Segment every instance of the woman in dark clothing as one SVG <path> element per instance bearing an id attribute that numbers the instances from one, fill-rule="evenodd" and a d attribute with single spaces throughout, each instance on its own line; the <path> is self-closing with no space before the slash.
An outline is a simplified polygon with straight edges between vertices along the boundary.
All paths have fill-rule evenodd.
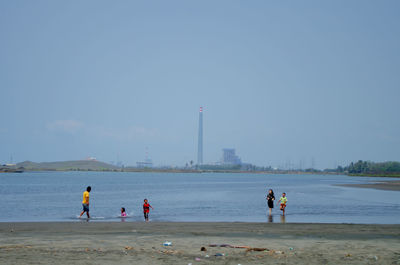
<path id="1" fill-rule="evenodd" d="M 274 193 L 272 189 L 270 189 L 267 196 L 267 200 L 269 209 L 269 215 L 273 214 L 272 213 L 272 209 L 274 206 L 274 202 L 275 198 Z"/>

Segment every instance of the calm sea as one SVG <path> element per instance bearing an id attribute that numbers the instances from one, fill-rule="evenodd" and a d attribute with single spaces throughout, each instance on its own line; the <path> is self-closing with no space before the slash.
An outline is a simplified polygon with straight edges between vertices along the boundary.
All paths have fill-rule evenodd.
<path id="1" fill-rule="evenodd" d="M 282 175 L 248 174 L 208 173 L 198 174 L 98 172 L 27 172 L 13 174 L 5 173 L 0 175 L 0 222 L 29 221 L 79 221 L 77 217 L 81 210 L 82 193 L 89 184 L 92 188 L 90 195 L 92 221 L 123 221 L 118 217 L 121 207 L 126 207 L 129 217 L 125 221 L 143 221 L 142 209 L 143 199 L 147 197 L 154 208 L 150 213 L 150 221 L 185 221 L 270 222 L 303 222 L 400 224 L 400 192 L 334 186 L 334 184 L 357 183 L 380 180 L 376 178 L 353 177 L 334 175 Z M 286 192 L 288 199 L 287 214 L 285 218 L 281 218 L 279 209 L 275 206 L 272 218 L 267 218 L 266 193 L 269 188 L 273 189 L 278 200 L 282 192 Z"/>

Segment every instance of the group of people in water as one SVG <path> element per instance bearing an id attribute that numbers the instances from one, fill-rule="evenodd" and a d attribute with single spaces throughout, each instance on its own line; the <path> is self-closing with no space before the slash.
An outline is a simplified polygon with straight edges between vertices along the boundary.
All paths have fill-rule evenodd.
<path id="1" fill-rule="evenodd" d="M 83 214 L 86 213 L 87 217 L 90 218 L 89 209 L 89 197 L 91 189 L 91 186 L 89 186 L 85 189 L 87 190 L 83 192 L 83 196 L 82 205 L 83 209 L 79 217 L 82 217 Z M 153 211 L 155 209 L 149 204 L 148 199 L 144 199 L 143 210 L 144 218 L 147 223 L 149 221 L 149 217 L 150 207 Z M 121 216 L 119 217 L 128 217 L 126 211 L 125 207 L 121 207 Z"/>
<path id="2" fill-rule="evenodd" d="M 91 185 L 90 187 L 89 185 L 83 193 L 83 197 L 82 204 L 83 209 L 79 217 L 82 217 L 83 214 L 86 213 L 87 217 L 90 218 L 89 209 L 89 197 L 91 189 Z M 272 189 L 269 189 L 268 193 L 266 198 L 269 210 L 269 216 L 273 215 L 272 214 L 272 209 L 274 208 L 274 204 L 275 198 L 274 193 Z M 277 205 L 279 206 L 280 204 L 280 210 L 282 211 L 282 215 L 285 216 L 285 210 L 287 203 L 287 199 L 285 191 L 284 193 L 283 191 L 282 195 L 278 201 Z M 144 199 L 143 210 L 144 218 L 147 223 L 149 220 L 149 216 L 150 208 L 154 209 L 149 203 L 147 199 Z M 127 217 L 126 209 L 123 206 L 121 209 L 121 217 Z"/>
<path id="3" fill-rule="evenodd" d="M 273 207 L 274 209 L 274 204 L 275 198 L 274 193 L 272 189 L 269 189 L 269 191 L 266 198 L 269 210 L 269 214 L 271 217 L 272 211 Z M 287 199 L 285 191 L 284 193 L 283 191 L 282 195 L 278 201 L 277 205 L 279 206 L 280 204 L 280 210 L 282 211 L 282 215 L 285 216 L 285 210 L 287 203 Z"/>

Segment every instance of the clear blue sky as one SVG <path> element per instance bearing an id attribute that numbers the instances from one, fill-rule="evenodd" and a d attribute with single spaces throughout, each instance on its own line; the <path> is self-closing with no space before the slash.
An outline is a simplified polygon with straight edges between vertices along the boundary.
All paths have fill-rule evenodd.
<path id="1" fill-rule="evenodd" d="M 11 154 L 15 162 L 73 160 L 93 156 L 105 162 L 116 161 L 117 157 L 128 166 L 144 159 L 146 146 L 155 164 L 183 165 L 190 160 L 196 161 L 197 147 L 198 107 L 204 105 L 204 162 L 214 162 L 220 160 L 222 148 L 235 148 L 242 160 L 259 165 L 283 166 L 289 162 L 296 165 L 310 166 L 313 157 L 317 168 L 331 167 L 360 159 L 377 161 L 400 160 L 400 15 L 400 1 L 136 1 L 0 1 L 0 90 L 1 94 L 0 163 L 9 162 Z"/>

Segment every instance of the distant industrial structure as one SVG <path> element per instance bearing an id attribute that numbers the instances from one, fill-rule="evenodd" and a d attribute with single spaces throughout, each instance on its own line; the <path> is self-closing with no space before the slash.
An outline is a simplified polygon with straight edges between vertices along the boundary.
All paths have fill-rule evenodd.
<path id="1" fill-rule="evenodd" d="M 203 163 L 203 109 L 204 108 L 200 107 L 199 114 L 199 120 L 198 137 L 198 150 L 197 163 L 198 165 L 202 165 Z"/>
<path id="2" fill-rule="evenodd" d="M 225 148 L 221 151 L 223 151 L 223 154 L 221 163 L 224 165 L 241 165 L 242 163 L 241 159 L 235 154 L 235 149 L 231 148 Z"/>
<path id="3" fill-rule="evenodd" d="M 151 159 L 145 159 L 147 160 L 143 161 L 136 162 L 136 167 L 139 168 L 151 168 L 153 167 L 153 163 Z"/>
<path id="4" fill-rule="evenodd" d="M 153 163 L 151 159 L 150 159 L 148 154 L 148 150 L 146 147 L 146 152 L 144 161 L 142 161 L 136 162 L 136 167 L 139 168 L 151 168 L 153 167 Z"/>

